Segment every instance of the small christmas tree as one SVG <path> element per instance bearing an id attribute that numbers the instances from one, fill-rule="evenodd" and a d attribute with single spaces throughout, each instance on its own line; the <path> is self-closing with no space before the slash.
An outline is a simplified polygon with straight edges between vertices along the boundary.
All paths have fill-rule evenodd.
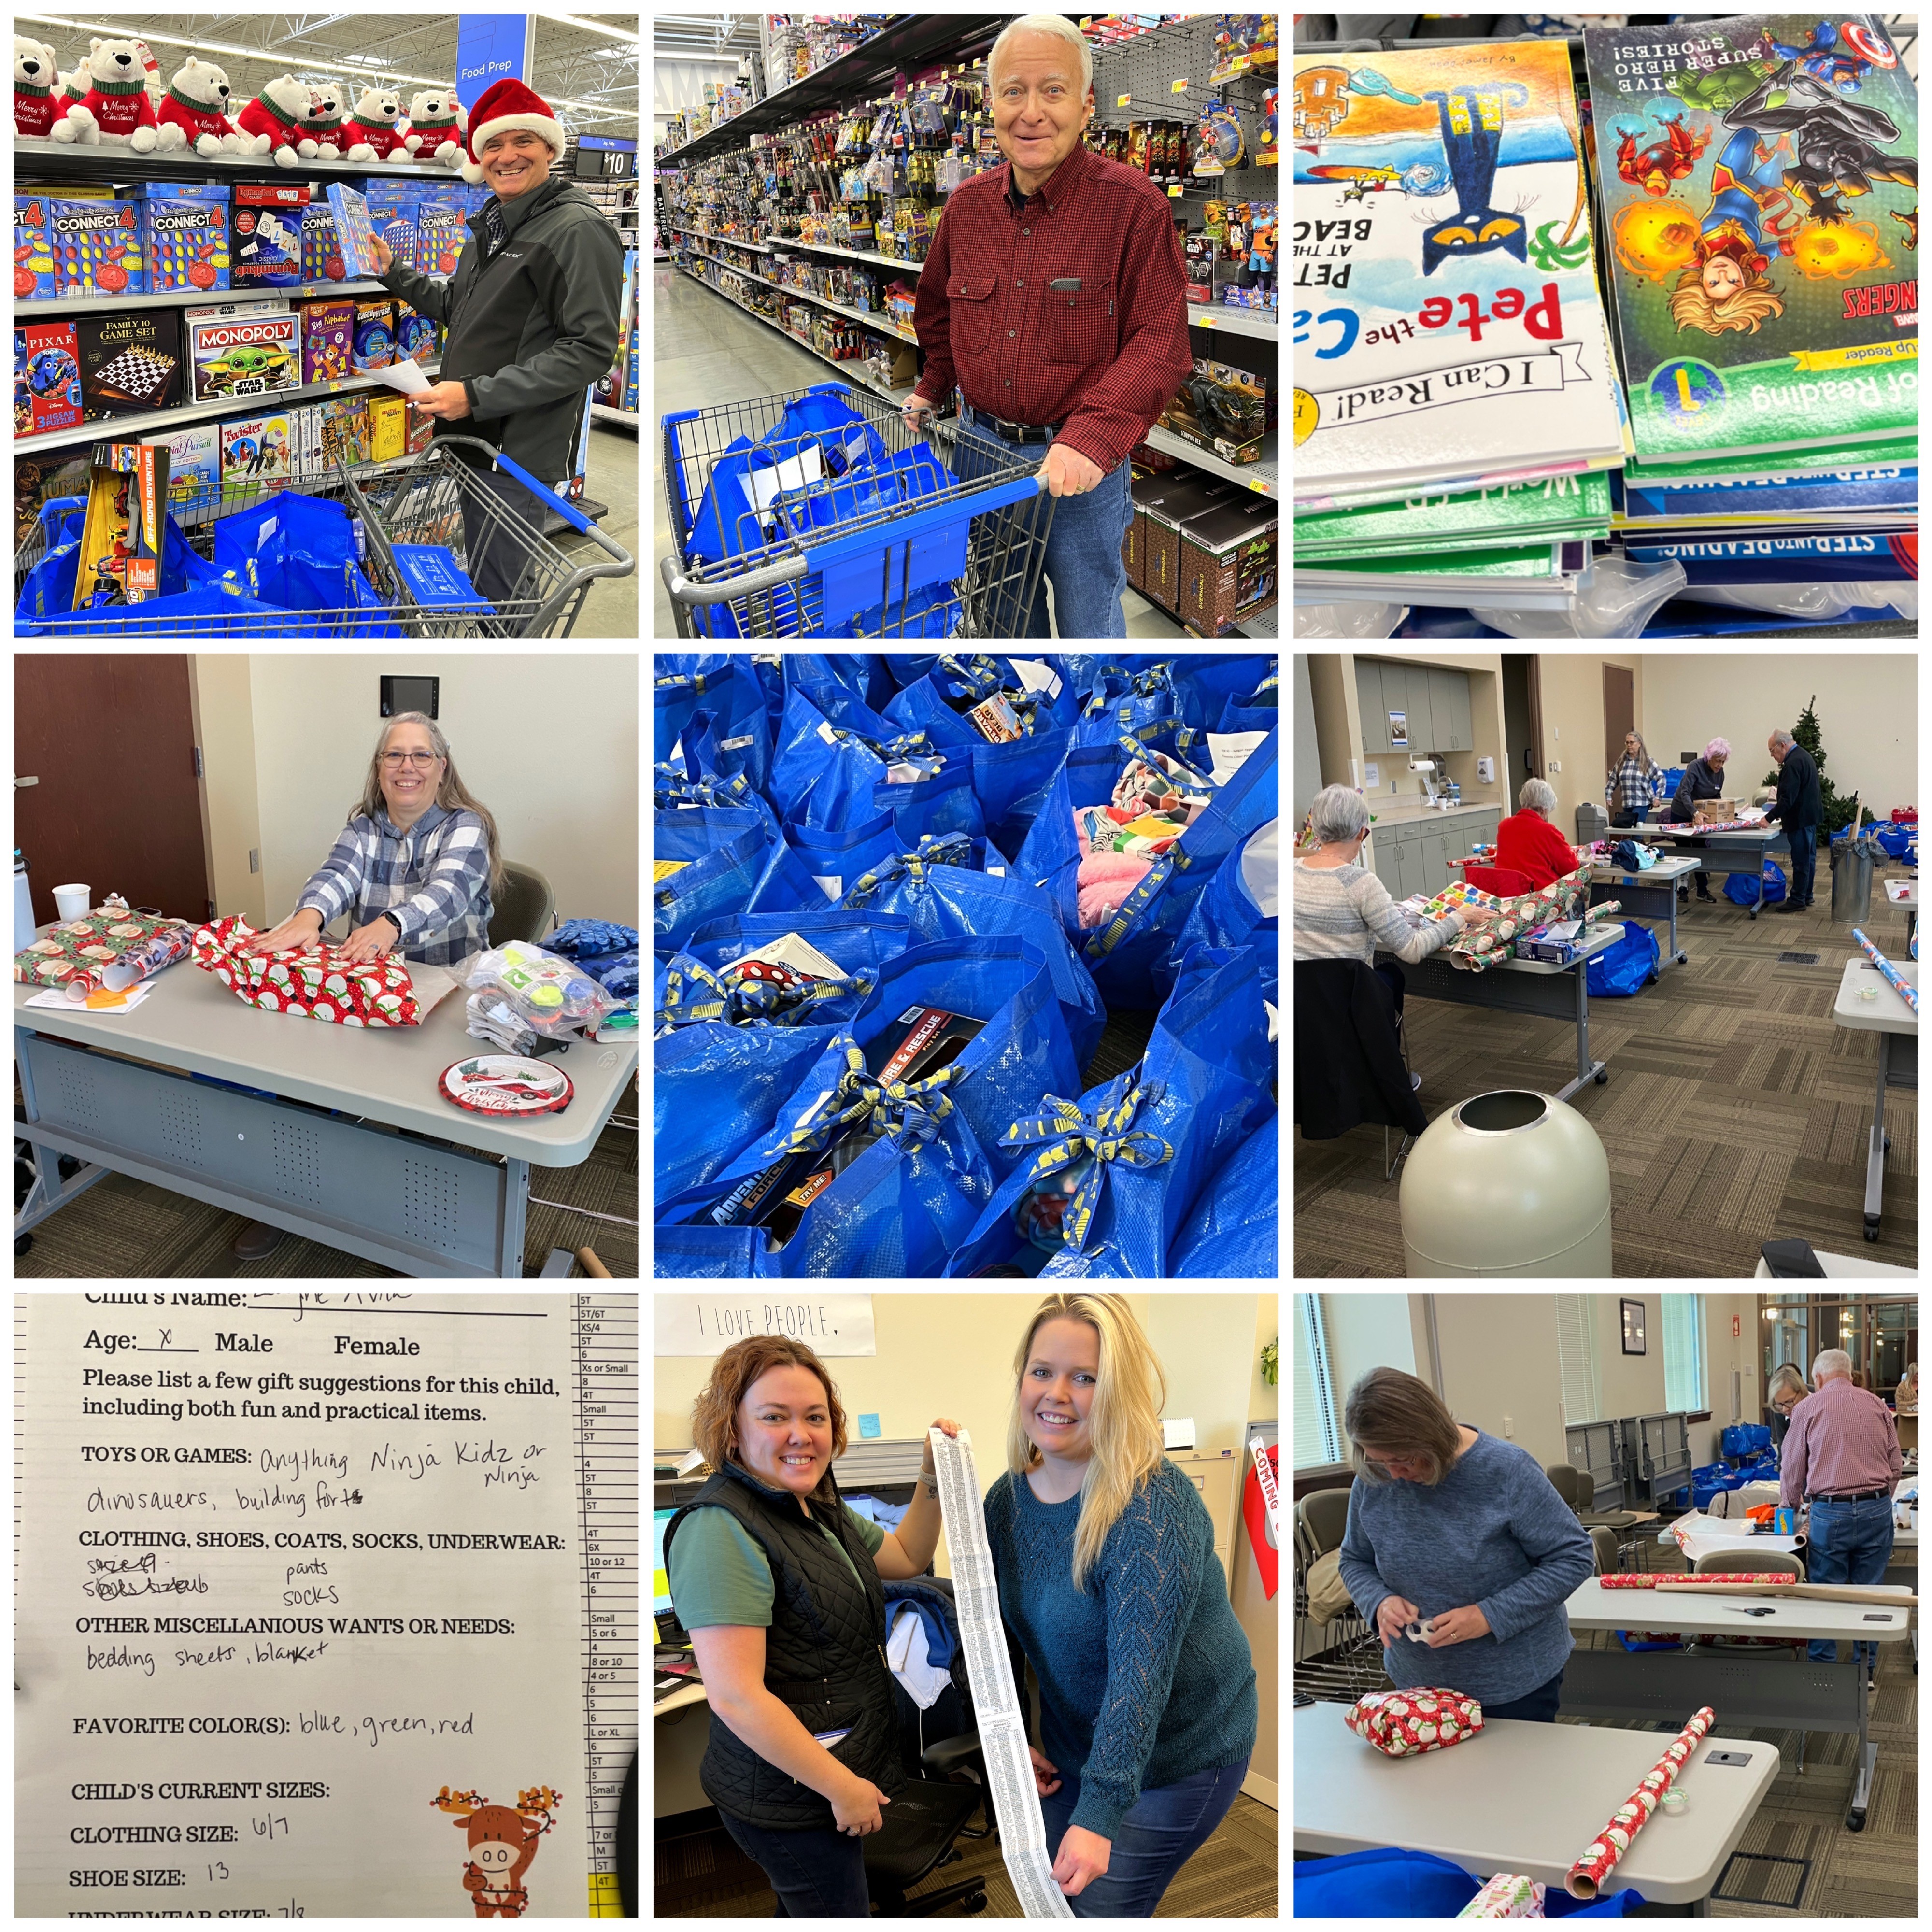
<path id="1" fill-rule="evenodd" d="M 1802 712 L 1793 730 L 1793 740 L 1808 753 L 1818 768 L 1822 813 L 1821 837 L 1826 842 L 1850 823 L 1854 808 L 1850 800 L 1839 798 L 1830 780 L 1824 776 L 1826 758 L 1816 715 L 1814 694 Z M 1774 767 L 1761 782 L 1775 788 L 1780 773 Z"/>

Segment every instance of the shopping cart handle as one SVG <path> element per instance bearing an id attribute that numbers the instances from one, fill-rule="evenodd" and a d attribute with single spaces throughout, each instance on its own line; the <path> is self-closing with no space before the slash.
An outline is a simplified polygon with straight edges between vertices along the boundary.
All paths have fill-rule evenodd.
<path id="1" fill-rule="evenodd" d="M 553 508 L 581 534 L 592 534 L 595 527 L 588 518 L 573 504 L 537 481 L 526 469 L 500 451 L 494 453 L 495 466 L 508 472 L 548 507 Z"/>
<path id="2" fill-rule="evenodd" d="M 815 566 L 812 556 L 802 552 L 787 555 L 768 565 L 715 583 L 698 584 L 678 573 L 672 555 L 661 558 L 660 569 L 668 592 L 674 601 L 688 605 L 711 605 L 751 593 L 765 591 L 800 578 Z"/>

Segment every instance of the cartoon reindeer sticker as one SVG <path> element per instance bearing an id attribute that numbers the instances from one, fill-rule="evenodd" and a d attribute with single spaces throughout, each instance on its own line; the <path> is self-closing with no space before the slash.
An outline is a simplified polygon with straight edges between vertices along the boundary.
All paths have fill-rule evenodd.
<path id="1" fill-rule="evenodd" d="M 538 1840 L 554 1826 L 553 1811 L 562 1795 L 547 1786 L 520 1792 L 515 1808 L 490 1804 L 478 1792 L 452 1792 L 446 1784 L 431 1804 L 452 1815 L 453 1824 L 466 1831 L 470 1857 L 464 1873 L 463 1886 L 472 1896 L 476 1918 L 520 1918 L 529 1907 L 529 1894 L 521 1881 L 536 1853 Z"/>

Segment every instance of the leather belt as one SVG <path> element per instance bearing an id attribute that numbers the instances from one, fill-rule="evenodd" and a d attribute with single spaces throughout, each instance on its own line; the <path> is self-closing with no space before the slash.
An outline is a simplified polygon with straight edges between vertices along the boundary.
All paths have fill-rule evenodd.
<path id="1" fill-rule="evenodd" d="M 1880 1488 L 1872 1491 L 1841 1495 L 1808 1495 L 1804 1499 L 1808 1504 L 1821 1501 L 1849 1502 L 1871 1499 L 1888 1498 L 1892 1492 L 1888 1488 Z"/>
<path id="2" fill-rule="evenodd" d="M 1063 424 L 1039 426 L 1023 424 L 1000 418 L 969 404 L 964 405 L 973 423 L 1010 442 L 1044 444 L 1059 432 Z"/>

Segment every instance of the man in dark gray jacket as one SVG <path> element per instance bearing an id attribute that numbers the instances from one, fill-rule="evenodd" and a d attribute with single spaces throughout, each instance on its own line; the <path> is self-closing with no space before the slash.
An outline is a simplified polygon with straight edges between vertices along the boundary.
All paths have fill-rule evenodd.
<path id="1" fill-rule="evenodd" d="M 565 152 L 566 139 L 547 104 L 520 80 L 495 82 L 480 98 L 467 127 L 466 179 L 488 182 L 494 196 L 468 222 L 472 235 L 447 285 L 394 262 L 379 237 L 375 244 L 382 285 L 448 328 L 436 383 L 409 400 L 416 411 L 437 418 L 435 434 L 476 437 L 497 448 L 550 488 L 570 478 L 587 413 L 587 389 L 611 367 L 618 342 L 623 249 L 604 213 L 578 188 L 548 173 L 550 162 Z M 465 491 L 464 520 L 470 578 L 480 593 L 500 603 L 518 594 L 526 556 L 512 526 L 472 498 L 486 492 L 519 524 L 542 530 L 544 508 L 505 472 L 476 469 L 477 492 Z"/>
<path id="2" fill-rule="evenodd" d="M 1790 732 L 1780 728 L 1771 734 L 1767 747 L 1780 770 L 1776 800 L 1766 812 L 1766 822 L 1780 822 L 1790 846 L 1792 874 L 1787 898 L 1775 910 L 1790 914 L 1812 905 L 1819 828 L 1822 823 L 1821 788 L 1816 764 Z"/>

